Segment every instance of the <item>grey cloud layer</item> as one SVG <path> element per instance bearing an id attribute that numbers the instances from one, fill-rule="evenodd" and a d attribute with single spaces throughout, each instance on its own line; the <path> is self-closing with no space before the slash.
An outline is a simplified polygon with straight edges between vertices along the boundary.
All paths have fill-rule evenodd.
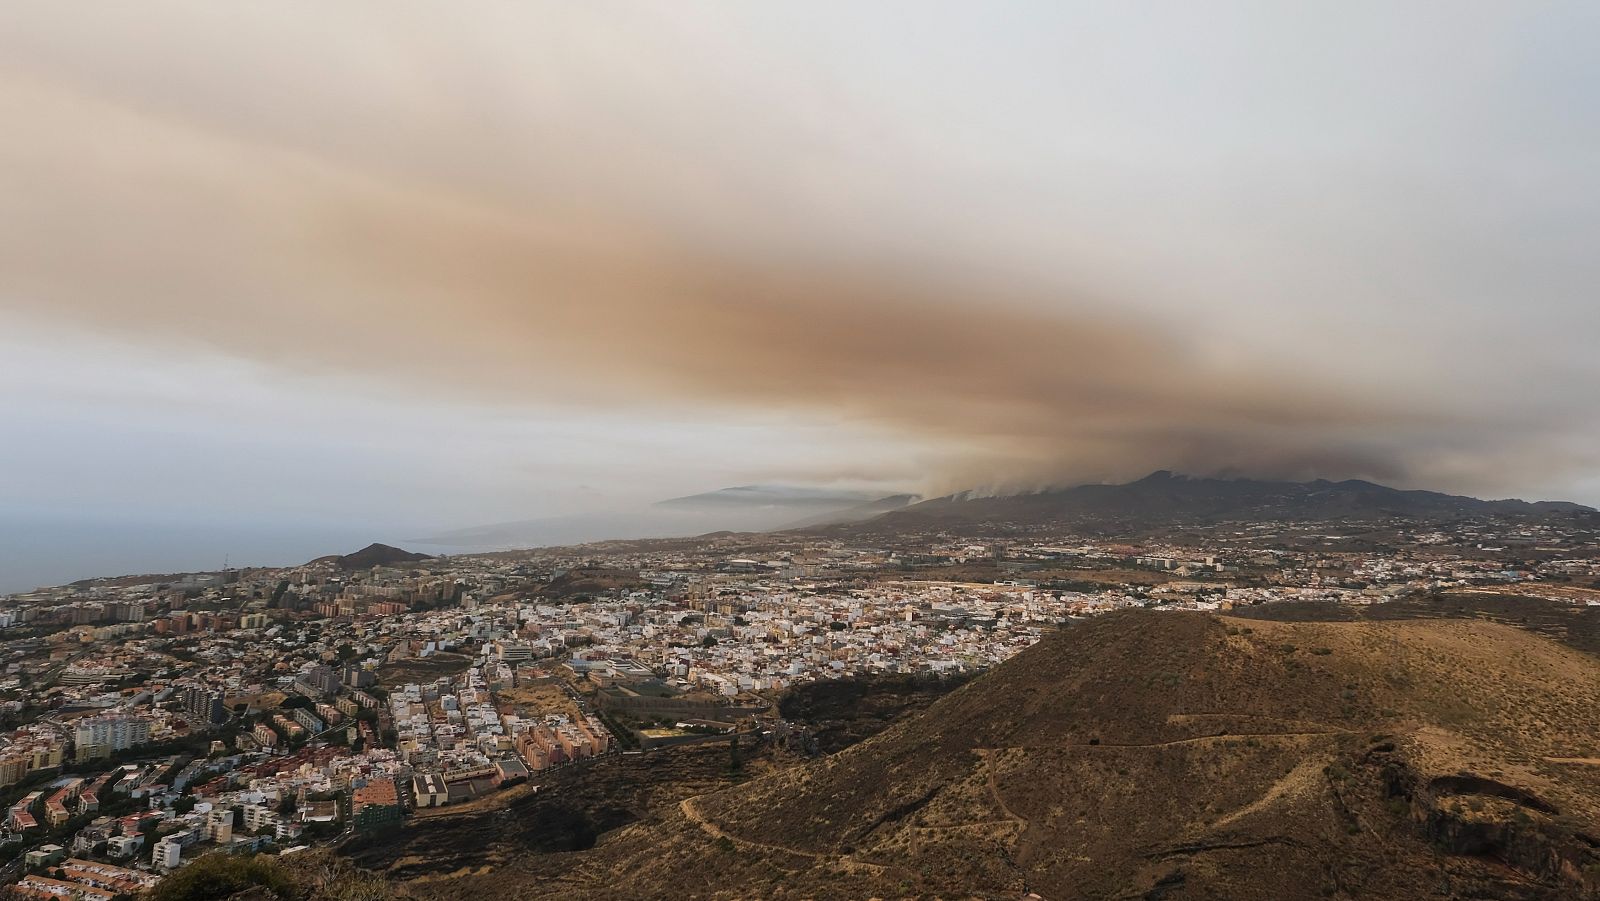
<path id="1" fill-rule="evenodd" d="M 540 126 L 572 128 L 533 139 L 516 128 L 519 98 L 474 120 L 466 109 L 448 141 L 389 118 L 362 129 L 359 93 L 346 86 L 296 96 L 302 115 L 225 80 L 215 94 L 160 78 L 118 91 L 104 73 L 42 39 L 0 88 L 0 116 L 21 127 L 0 145 L 0 261 L 6 306 L 177 348 L 196 341 L 253 360 L 511 405 L 534 401 L 643 407 L 662 402 L 819 411 L 909 434 L 928 448 L 931 487 L 1020 487 L 1137 475 L 1154 468 L 1285 476 L 1360 476 L 1468 488 L 1506 485 L 1500 470 L 1534 460 L 1547 469 L 1588 465 L 1565 431 L 1571 406 L 1536 411 L 1498 398 L 1488 410 L 1399 383 L 1383 390 L 1370 370 L 1346 380 L 1295 362 L 1295 347 L 1222 340 L 1203 314 L 1162 319 L 1111 296 L 1087 273 L 1064 271 L 1048 286 L 1005 270 L 909 261 L 898 251 L 847 259 L 801 231 L 787 247 L 765 233 L 743 242 L 724 227 L 752 214 L 750 200 L 793 193 L 764 179 L 817 178 L 802 146 L 755 167 L 741 153 L 776 146 L 759 122 L 720 120 L 710 104 L 683 111 L 700 119 L 630 137 L 614 123 L 594 134 L 595 108 L 642 104 L 650 75 L 595 85 L 581 79 L 627 63 L 598 39 L 567 49 L 587 56 L 567 84 L 541 88 Z M 695 131 L 727 134 L 728 184 L 672 168 Z M 827 208 L 871 175 L 892 180 L 895 160 L 799 186 L 829 223 Z M 1383 369 L 1383 360 L 1350 346 L 1345 357 L 1354 369 Z M 265 122 L 243 115 L 232 100 L 260 105 Z M 550 155 L 510 158 L 497 142 Z M 331 121 L 335 139 L 319 140 L 316 122 Z M 472 72 L 457 59 L 440 77 Z"/>

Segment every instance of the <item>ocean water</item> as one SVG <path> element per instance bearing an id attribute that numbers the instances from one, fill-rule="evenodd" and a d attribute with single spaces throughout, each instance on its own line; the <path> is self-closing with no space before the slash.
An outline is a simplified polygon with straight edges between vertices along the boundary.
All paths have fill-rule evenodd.
<path id="1" fill-rule="evenodd" d="M 327 554 L 348 553 L 375 541 L 397 543 L 396 534 L 381 534 L 371 525 L 199 519 L 189 521 L 82 517 L 0 511 L 0 595 L 94 577 L 217 570 L 223 567 L 294 565 Z M 400 535 L 413 530 L 397 529 Z"/>

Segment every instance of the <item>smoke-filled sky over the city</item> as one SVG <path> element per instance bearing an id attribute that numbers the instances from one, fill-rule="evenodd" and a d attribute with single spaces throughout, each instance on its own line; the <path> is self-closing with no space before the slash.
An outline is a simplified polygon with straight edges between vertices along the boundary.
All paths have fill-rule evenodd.
<path id="1" fill-rule="evenodd" d="M 1064 3 L 70 3 L 16 1 L 0 10 L 0 508 L 44 514 L 393 524 L 411 530 L 591 511 L 752 481 L 890 490 L 1008 489 L 1136 477 L 1152 469 L 1288 477 L 1353 477 L 1481 494 L 1600 501 L 1600 100 L 1600 6 L 1582 2 Z"/>

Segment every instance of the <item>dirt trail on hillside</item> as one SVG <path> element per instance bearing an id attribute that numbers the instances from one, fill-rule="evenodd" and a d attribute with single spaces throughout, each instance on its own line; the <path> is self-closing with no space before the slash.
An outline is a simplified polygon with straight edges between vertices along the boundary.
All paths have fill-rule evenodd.
<path id="1" fill-rule="evenodd" d="M 731 834 L 700 812 L 694 804 L 695 798 L 686 798 L 678 805 L 685 816 L 714 839 L 725 839 L 739 846 L 775 853 L 793 855 L 811 860 L 836 863 L 848 869 L 861 868 L 879 876 L 891 871 L 891 867 L 859 860 L 848 855 L 840 856 L 791 848 L 783 846 L 757 842 Z"/>

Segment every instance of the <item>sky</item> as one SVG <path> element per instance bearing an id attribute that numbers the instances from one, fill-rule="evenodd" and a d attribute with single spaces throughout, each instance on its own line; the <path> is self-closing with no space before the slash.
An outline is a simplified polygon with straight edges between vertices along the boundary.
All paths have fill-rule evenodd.
<path id="1" fill-rule="evenodd" d="M 1464 493 L 1600 502 L 1600 308 L 1592 294 L 1600 279 L 1600 8 L 1586 3 L 644 3 L 164 2 L 82 5 L 20 0 L 0 6 L 0 528 L 0 580 L 88 525 L 142 530 L 146 544 L 196 545 L 197 528 L 258 557 L 292 552 L 250 535 L 304 535 L 301 543 L 424 535 L 493 522 L 613 513 L 674 496 L 752 482 L 894 491 L 1017 490 L 1137 477 L 1158 467 L 1203 475 L 1360 478 Z M 84 565 L 11 575 L 11 586 Z"/>

